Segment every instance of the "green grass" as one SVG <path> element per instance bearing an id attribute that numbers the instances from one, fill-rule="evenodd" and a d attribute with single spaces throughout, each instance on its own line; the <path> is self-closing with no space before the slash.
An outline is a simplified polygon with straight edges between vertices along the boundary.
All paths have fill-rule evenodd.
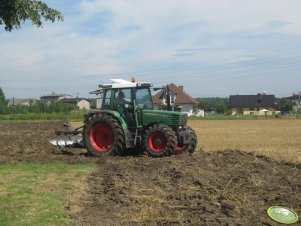
<path id="1" fill-rule="evenodd" d="M 10 121 L 29 120 L 82 120 L 86 111 L 74 111 L 70 112 L 50 113 L 37 113 L 17 114 L 0 114 L 0 121 Z"/>
<path id="2" fill-rule="evenodd" d="M 69 218 L 65 208 L 66 203 L 74 201 L 73 195 L 84 187 L 86 178 L 91 172 L 95 168 L 95 164 L 77 164 L 73 165 L 60 163 L 50 164 L 24 164 L 19 163 L 15 164 L 0 164 L 0 225 L 68 225 Z"/>

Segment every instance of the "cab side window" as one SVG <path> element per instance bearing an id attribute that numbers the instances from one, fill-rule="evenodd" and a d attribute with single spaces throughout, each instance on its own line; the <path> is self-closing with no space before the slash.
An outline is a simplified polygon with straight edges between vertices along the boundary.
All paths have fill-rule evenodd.
<path id="1" fill-rule="evenodd" d="M 106 90 L 104 101 L 104 107 L 108 109 L 110 108 L 111 100 L 111 90 Z"/>
<path id="2" fill-rule="evenodd" d="M 138 89 L 136 92 L 136 103 L 137 107 L 151 109 L 153 108 L 152 98 L 150 93 L 148 89 Z"/>
<path id="3" fill-rule="evenodd" d="M 125 89 L 120 89 L 115 91 L 114 101 L 114 105 L 115 109 L 117 109 L 121 107 L 124 108 L 128 108 L 130 103 L 131 103 L 131 89 L 127 88 Z"/>

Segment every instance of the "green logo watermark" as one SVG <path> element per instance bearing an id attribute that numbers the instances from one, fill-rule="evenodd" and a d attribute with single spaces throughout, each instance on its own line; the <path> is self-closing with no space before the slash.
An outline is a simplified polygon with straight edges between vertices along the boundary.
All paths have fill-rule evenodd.
<path id="1" fill-rule="evenodd" d="M 286 207 L 278 206 L 273 206 L 269 208 L 268 207 L 267 213 L 270 218 L 277 222 L 285 224 L 292 224 L 297 222 L 298 220 L 298 215 L 292 210 Z"/>

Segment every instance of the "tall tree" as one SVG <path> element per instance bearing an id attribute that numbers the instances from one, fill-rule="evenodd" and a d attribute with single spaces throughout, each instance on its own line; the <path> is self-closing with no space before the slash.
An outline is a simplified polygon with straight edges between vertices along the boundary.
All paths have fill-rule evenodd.
<path id="1" fill-rule="evenodd" d="M 3 91 L 1 87 L 0 88 L 0 114 L 4 113 L 5 111 L 5 105 L 6 107 L 5 102 L 5 96 Z"/>
<path id="2" fill-rule="evenodd" d="M 53 22 L 57 20 L 62 22 L 63 18 L 61 13 L 54 9 L 50 8 L 44 3 L 40 1 L 34 0 L 0 0 L 0 26 L 4 26 L 5 30 L 10 31 L 15 28 L 20 28 L 22 23 L 27 20 L 31 20 L 33 25 L 35 25 L 38 27 L 42 26 L 42 18 Z"/>
<path id="3" fill-rule="evenodd" d="M 228 104 L 228 98 L 225 98 L 214 97 L 210 98 L 197 98 L 198 103 L 199 101 L 198 108 L 203 109 L 206 111 L 214 111 L 218 113 L 225 113 L 227 112 Z"/>
<path id="4" fill-rule="evenodd" d="M 5 95 L 1 87 L 0 88 L 0 101 L 1 103 L 5 103 Z"/>
<path id="5" fill-rule="evenodd" d="M 287 98 L 283 97 L 285 98 L 279 98 L 277 101 L 277 105 L 278 103 L 277 109 L 281 111 L 282 112 L 287 113 L 291 111 L 292 111 L 293 103 L 291 99 Z"/>

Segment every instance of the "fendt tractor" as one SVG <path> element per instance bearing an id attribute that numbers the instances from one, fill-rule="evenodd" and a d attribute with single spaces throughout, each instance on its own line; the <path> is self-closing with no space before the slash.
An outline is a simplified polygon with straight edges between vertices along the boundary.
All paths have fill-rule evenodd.
<path id="1" fill-rule="evenodd" d="M 71 147 L 86 147 L 89 153 L 96 156 L 119 155 L 126 151 L 134 148 L 142 150 L 155 158 L 183 152 L 194 152 L 196 147 L 197 139 L 195 132 L 187 125 L 187 121 L 188 117 L 186 113 L 175 111 L 171 111 L 170 104 L 170 96 L 169 89 L 164 88 L 164 94 L 167 99 L 169 110 L 156 110 L 154 107 L 151 92 L 153 90 L 159 90 L 159 88 L 152 88 L 152 84 L 147 82 L 132 82 L 121 79 L 111 79 L 112 83 L 99 85 L 99 89 L 89 93 L 100 95 L 101 105 L 99 109 L 89 112 L 84 118 L 83 126 L 79 127 L 74 130 L 56 131 L 57 137 L 49 141 L 60 148 Z"/>

